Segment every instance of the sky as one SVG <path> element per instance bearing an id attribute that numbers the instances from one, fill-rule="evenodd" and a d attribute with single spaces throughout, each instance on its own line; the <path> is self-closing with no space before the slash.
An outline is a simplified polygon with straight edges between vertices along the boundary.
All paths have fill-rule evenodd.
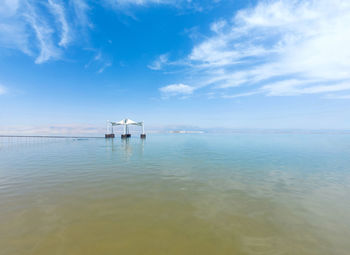
<path id="1" fill-rule="evenodd" d="M 106 120 L 119 120 L 126 117 L 145 122 L 146 128 L 175 127 L 279 129 L 350 129 L 350 1 L 346 0 L 215 0 L 23 0 L 0 0 L 0 133 L 78 133 L 103 132 Z"/>

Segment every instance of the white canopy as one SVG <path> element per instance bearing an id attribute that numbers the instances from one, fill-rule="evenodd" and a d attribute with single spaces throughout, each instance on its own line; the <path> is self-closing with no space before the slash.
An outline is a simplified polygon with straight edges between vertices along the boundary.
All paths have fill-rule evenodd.
<path id="1" fill-rule="evenodd" d="M 117 122 L 112 122 L 110 123 L 114 126 L 119 125 L 135 125 L 142 126 L 143 122 L 136 122 L 130 119 L 126 118 Z"/>

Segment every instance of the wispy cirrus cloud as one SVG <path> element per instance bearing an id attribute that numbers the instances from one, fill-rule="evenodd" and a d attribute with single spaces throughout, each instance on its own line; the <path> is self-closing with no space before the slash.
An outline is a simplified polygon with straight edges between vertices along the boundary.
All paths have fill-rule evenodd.
<path id="1" fill-rule="evenodd" d="M 70 3 L 69 6 L 70 7 L 73 9 L 74 22 L 81 28 L 85 29 L 86 28 L 93 28 L 93 25 L 91 21 L 90 20 L 89 15 L 90 7 L 87 1 L 85 0 L 73 0 L 68 3 Z"/>
<path id="2" fill-rule="evenodd" d="M 103 53 L 102 50 L 89 49 L 85 49 L 90 51 L 93 53 L 93 57 L 91 59 L 85 66 L 85 68 L 91 68 L 97 70 L 98 75 L 99 74 L 104 72 L 106 68 L 111 67 L 113 62 L 112 60 L 108 55 Z"/>
<path id="3" fill-rule="evenodd" d="M 71 38 L 70 33 L 71 33 L 70 28 L 67 21 L 65 11 L 62 5 L 59 4 L 53 0 L 48 0 L 49 5 L 53 13 L 57 20 L 56 22 L 58 22 L 61 26 L 60 31 L 61 29 L 61 36 L 60 40 L 58 44 L 61 46 L 65 46 L 70 42 Z"/>
<path id="4" fill-rule="evenodd" d="M 203 41 L 194 46 L 190 54 L 182 61 L 185 65 L 191 79 L 196 78 L 191 84 L 197 88 L 208 87 L 216 91 L 225 97 L 232 97 L 253 95 L 259 93 L 272 96 L 295 95 L 350 91 L 350 35 L 349 31 L 350 23 L 350 2 L 345 0 L 311 0 L 299 1 L 278 0 L 274 1 L 261 1 L 254 7 L 241 10 L 235 14 L 231 20 L 221 19 L 211 25 L 212 34 Z"/>
<path id="5" fill-rule="evenodd" d="M 167 64 L 169 57 L 169 55 L 167 54 L 163 54 L 161 55 L 154 60 L 149 66 L 148 64 L 148 68 L 154 70 L 160 70 Z"/>
<path id="6" fill-rule="evenodd" d="M 52 33 L 53 35 L 54 31 L 48 24 L 46 20 L 41 19 L 35 6 L 27 4 L 26 11 L 22 14 L 27 23 L 31 28 L 35 37 L 37 42 L 38 54 L 35 61 L 37 63 L 42 63 L 51 59 L 57 59 L 60 54 L 60 49 L 54 44 Z"/>
<path id="7" fill-rule="evenodd" d="M 0 46 L 7 48 L 13 49 L 17 49 L 27 54 L 31 54 L 31 50 L 28 46 L 28 39 L 29 35 L 27 35 L 24 21 L 20 17 L 16 15 L 19 11 L 20 5 L 19 1 L 13 0 L 15 1 L 8 0 L 4 0 L 0 5 Z"/>
<path id="8" fill-rule="evenodd" d="M 189 8 L 193 9 L 197 11 L 201 11 L 205 8 L 202 6 L 211 6 L 216 3 L 220 1 L 218 0 L 214 1 L 212 0 L 208 1 L 200 0 L 104 0 L 104 2 L 108 5 L 113 7 L 119 9 L 127 8 L 137 6 L 142 7 L 153 6 L 157 5 L 158 6 L 165 5 L 174 6 L 180 8 Z"/>
<path id="9" fill-rule="evenodd" d="M 61 58 L 63 50 L 73 41 L 73 34 L 78 33 L 78 26 L 85 27 L 89 25 L 89 21 L 87 16 L 88 6 L 84 0 L 76 0 L 67 2 L 60 0 L 34 1 L 33 0 L 4 0 L 0 7 L 0 47 L 18 50 L 35 58 L 35 63 L 41 64 L 47 61 Z"/>
<path id="10" fill-rule="evenodd" d="M 112 64 L 113 63 L 109 61 L 105 61 L 107 62 L 104 62 L 102 66 L 98 69 L 97 73 L 103 73 L 104 72 L 106 68 L 110 67 Z"/>
<path id="11" fill-rule="evenodd" d="M 197 6 L 197 1 L 177 0 L 104 0 L 99 2 L 86 0 L 46 0 L 42 1 L 30 0 L 3 0 L 0 6 L 0 47 L 18 50 L 30 56 L 34 57 L 36 63 L 40 64 L 50 60 L 60 59 L 67 47 L 75 42 L 81 41 L 81 35 L 88 37 L 89 31 L 94 28 L 90 15 L 93 7 L 100 5 L 108 9 L 125 10 L 127 14 L 132 7 L 170 6 L 183 7 L 193 7 Z"/>
<path id="12" fill-rule="evenodd" d="M 104 0 L 108 3 L 117 7 L 118 6 L 123 6 L 138 5 L 143 6 L 153 4 L 174 4 L 179 1 L 173 0 Z"/>

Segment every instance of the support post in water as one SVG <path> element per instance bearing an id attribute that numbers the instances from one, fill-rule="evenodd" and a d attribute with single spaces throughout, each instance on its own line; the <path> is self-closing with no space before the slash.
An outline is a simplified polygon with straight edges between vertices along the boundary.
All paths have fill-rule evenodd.
<path id="1" fill-rule="evenodd" d="M 105 138 L 114 138 L 115 136 L 114 132 L 113 131 L 113 126 L 109 120 L 107 120 L 106 125 L 106 131 Z"/>
<path id="2" fill-rule="evenodd" d="M 142 120 L 141 124 L 142 122 L 142 132 L 140 136 L 141 139 L 145 139 L 146 137 L 145 131 L 144 128 L 144 123 Z"/>

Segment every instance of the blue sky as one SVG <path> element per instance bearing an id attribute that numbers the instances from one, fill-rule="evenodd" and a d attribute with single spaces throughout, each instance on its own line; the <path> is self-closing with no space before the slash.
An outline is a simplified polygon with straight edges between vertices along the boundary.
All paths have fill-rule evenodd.
<path id="1" fill-rule="evenodd" d="M 350 2 L 346 0 L 262 1 L 219 0 L 215 1 L 163 0 L 1 0 L 0 11 L 0 132 L 34 133 L 39 132 L 90 132 L 103 129 L 106 119 L 117 120 L 127 117 L 137 120 L 144 120 L 149 127 L 161 127 L 175 125 L 185 125 L 202 127 L 253 128 L 350 129 Z"/>

